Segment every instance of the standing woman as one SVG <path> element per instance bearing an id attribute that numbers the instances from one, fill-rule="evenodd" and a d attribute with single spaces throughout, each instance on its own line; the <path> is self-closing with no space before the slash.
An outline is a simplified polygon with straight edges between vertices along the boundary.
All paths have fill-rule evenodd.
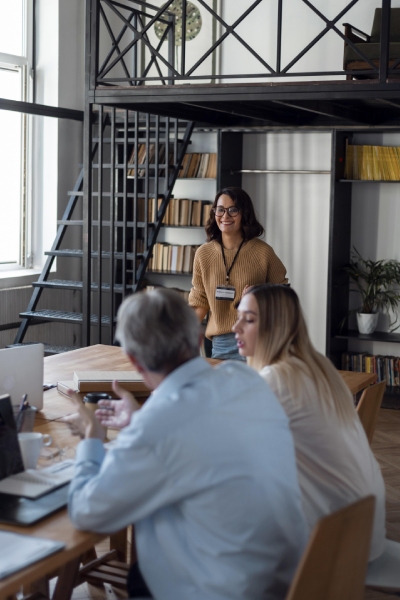
<path id="1" fill-rule="evenodd" d="M 239 355 L 232 328 L 236 320 L 236 307 L 246 287 L 267 282 L 287 284 L 285 267 L 270 246 L 258 238 L 265 232 L 263 226 L 257 221 L 252 202 L 249 196 L 242 188 L 229 187 L 221 190 L 217 193 L 206 228 L 207 242 L 197 250 L 194 261 L 192 287 L 189 297 L 189 305 L 193 306 L 201 322 L 208 312 L 209 318 L 206 331 L 206 337 L 212 340 L 212 358 L 245 360 Z"/>
<path id="2" fill-rule="evenodd" d="M 294 290 L 286 286 L 274 285 L 261 285 L 248 290 L 240 302 L 237 321 L 233 328 L 240 353 L 255 368 L 271 387 L 287 414 L 294 441 L 299 482 L 305 516 L 311 530 L 320 518 L 370 494 L 376 497 L 374 522 L 370 552 L 370 560 L 377 558 L 385 548 L 385 488 L 379 465 L 373 455 L 366 434 L 355 410 L 351 392 L 334 366 L 327 358 L 315 350 L 310 340 L 298 298 Z"/>

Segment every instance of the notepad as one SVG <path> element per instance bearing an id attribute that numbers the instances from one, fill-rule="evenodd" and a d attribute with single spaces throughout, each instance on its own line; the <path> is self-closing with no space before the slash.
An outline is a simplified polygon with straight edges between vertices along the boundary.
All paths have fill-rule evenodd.
<path id="1" fill-rule="evenodd" d="M 65 547 L 64 543 L 42 538 L 19 534 L 7 531 L 0 531 L 0 579 L 3 579 L 9 575 L 22 569 L 52 554 L 61 550 Z"/>

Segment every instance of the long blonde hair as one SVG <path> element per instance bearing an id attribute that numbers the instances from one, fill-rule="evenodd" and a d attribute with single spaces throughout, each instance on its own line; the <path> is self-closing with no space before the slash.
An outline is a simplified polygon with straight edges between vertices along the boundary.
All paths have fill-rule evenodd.
<path id="1" fill-rule="evenodd" d="M 252 294 L 257 302 L 259 313 L 259 328 L 253 356 L 247 362 L 258 371 L 268 365 L 276 365 L 279 369 L 291 395 L 295 400 L 299 395 L 299 390 L 302 385 L 302 374 L 309 376 L 316 386 L 318 401 L 323 412 L 327 415 L 335 414 L 340 422 L 345 423 L 353 422 L 357 417 L 351 392 L 334 366 L 326 357 L 316 351 L 311 342 L 298 297 L 292 288 L 284 285 L 264 284 L 251 287 L 246 294 Z"/>

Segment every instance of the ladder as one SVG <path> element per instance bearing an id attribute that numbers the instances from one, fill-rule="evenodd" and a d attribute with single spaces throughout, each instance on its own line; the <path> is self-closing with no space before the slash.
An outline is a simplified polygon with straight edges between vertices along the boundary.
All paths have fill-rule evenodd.
<path id="1" fill-rule="evenodd" d="M 119 306 L 125 297 L 140 290 L 143 286 L 147 266 L 159 233 L 194 127 L 194 122 L 182 122 L 172 118 L 100 106 L 96 112 L 91 124 L 92 150 L 86 175 L 83 167 L 68 200 L 62 219 L 57 222 L 58 230 L 51 249 L 45 253 L 48 257 L 39 278 L 33 285 L 33 292 L 26 310 L 19 315 L 22 320 L 13 345 L 22 344 L 29 326 L 35 322 L 54 321 L 82 325 L 82 346 L 97 343 L 113 343 L 116 315 Z M 82 312 L 67 312 L 37 307 L 44 292 L 51 289 L 82 290 Z M 61 259 L 80 258 L 82 267 L 82 277 L 80 281 L 49 278 L 55 258 Z M 82 247 L 70 249 L 62 247 L 67 227 L 82 227 Z M 45 354 L 53 354 L 73 349 L 62 345 L 45 345 Z M 88 197 L 84 198 L 83 186 L 85 177 L 88 177 Z M 79 209 L 83 210 L 82 219 L 74 219 L 74 213 Z M 155 201 L 156 211 L 151 212 Z"/>

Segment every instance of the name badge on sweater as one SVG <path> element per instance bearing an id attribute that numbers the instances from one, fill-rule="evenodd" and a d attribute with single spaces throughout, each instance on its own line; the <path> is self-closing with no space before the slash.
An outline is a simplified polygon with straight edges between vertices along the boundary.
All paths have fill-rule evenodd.
<path id="1" fill-rule="evenodd" d="M 235 297 L 235 288 L 232 286 L 217 286 L 215 296 L 216 300 L 220 300 L 233 301 Z"/>

